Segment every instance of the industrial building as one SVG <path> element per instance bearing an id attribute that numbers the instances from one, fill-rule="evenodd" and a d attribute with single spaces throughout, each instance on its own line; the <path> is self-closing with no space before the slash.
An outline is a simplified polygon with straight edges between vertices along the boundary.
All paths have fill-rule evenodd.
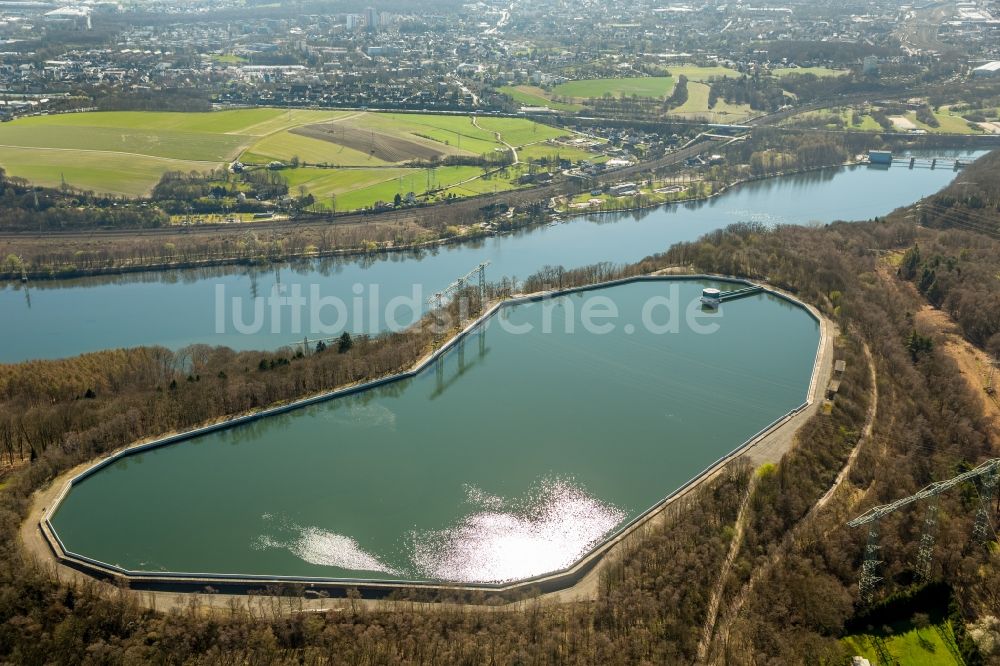
<path id="1" fill-rule="evenodd" d="M 979 78 L 996 76 L 1000 75 L 1000 61 L 993 61 L 977 67 L 973 71 L 973 76 Z"/>
<path id="2" fill-rule="evenodd" d="M 893 155 L 891 151 L 881 151 L 873 150 L 868 153 L 869 163 L 874 164 L 891 165 L 892 163 Z"/>

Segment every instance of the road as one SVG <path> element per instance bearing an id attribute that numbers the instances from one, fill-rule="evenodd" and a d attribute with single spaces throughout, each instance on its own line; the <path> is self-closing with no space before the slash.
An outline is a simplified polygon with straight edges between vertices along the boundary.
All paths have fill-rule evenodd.
<path id="1" fill-rule="evenodd" d="M 512 165 L 518 165 L 520 162 L 516 147 L 503 140 L 501 132 L 497 131 L 493 132 L 495 140 L 505 146 L 511 153 L 513 158 Z M 472 118 L 472 123 L 476 128 L 484 131 L 488 131 L 481 127 L 478 123 L 478 117 L 474 115 Z"/>

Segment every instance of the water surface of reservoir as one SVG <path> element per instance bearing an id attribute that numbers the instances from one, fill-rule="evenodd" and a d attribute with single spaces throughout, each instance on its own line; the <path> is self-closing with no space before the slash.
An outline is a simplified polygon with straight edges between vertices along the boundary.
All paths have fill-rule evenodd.
<path id="1" fill-rule="evenodd" d="M 73 486 L 52 522 L 68 551 L 135 571 L 492 582 L 516 580 L 567 567 L 609 535 L 805 399 L 818 344 L 819 326 L 805 310 L 766 293 L 724 304 L 720 316 L 694 322 L 719 327 L 711 333 L 697 331 L 681 318 L 677 332 L 668 332 L 665 297 L 686 308 L 709 282 L 657 281 L 635 283 L 504 308 L 461 346 L 415 378 L 121 459 Z M 620 316 L 597 321 L 604 333 L 583 325 L 585 302 L 605 298 L 592 311 L 606 312 L 610 302 Z M 648 319 L 662 330 L 649 330 L 641 315 L 648 303 L 657 303 Z"/>

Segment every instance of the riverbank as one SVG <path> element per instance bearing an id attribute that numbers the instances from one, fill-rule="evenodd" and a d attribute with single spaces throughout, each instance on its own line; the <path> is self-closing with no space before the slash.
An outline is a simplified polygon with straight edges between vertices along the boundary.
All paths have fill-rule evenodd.
<path id="1" fill-rule="evenodd" d="M 178 261 L 148 261 L 136 264 L 126 263 L 110 266 L 31 269 L 24 273 L 16 270 L 0 271 L 0 282 L 16 283 L 26 276 L 29 286 L 32 280 L 50 282 L 92 276 L 115 275 L 203 268 L 221 266 L 264 266 L 293 261 L 332 258 L 345 258 L 382 257 L 397 254 L 414 253 L 463 244 L 534 229 L 556 221 L 565 222 L 567 212 L 550 208 L 540 219 L 522 218 L 519 222 L 516 217 L 508 229 L 500 230 L 466 227 L 467 231 L 426 241 L 401 244 L 383 243 L 374 248 L 366 246 L 320 250 L 307 250 L 269 255 L 265 257 L 218 257 L 206 259 Z M 573 211 L 570 217 L 585 217 L 598 214 L 625 213 L 707 201 L 727 193 L 743 185 L 802 174 L 859 165 L 858 161 L 737 179 L 724 185 L 711 194 L 672 201 L 667 201 L 610 210 L 587 210 Z"/>
<path id="2" fill-rule="evenodd" d="M 663 207 L 696 203 L 710 200 L 725 194 L 733 189 L 743 185 L 775 179 L 818 172 L 833 169 L 861 166 L 864 162 L 856 160 L 828 165 L 798 169 L 736 179 L 718 186 L 712 193 L 698 196 L 679 199 L 651 202 L 647 204 L 637 205 L 621 208 L 575 209 L 577 210 L 561 209 L 557 213 L 575 216 L 586 216 L 635 212 Z M 693 181 L 691 185 L 700 185 L 706 181 Z"/>
<path id="3" fill-rule="evenodd" d="M 564 590 L 564 594 L 584 595 L 589 586 L 596 593 L 597 568 L 611 552 L 621 548 L 630 536 L 653 524 L 667 507 L 716 475 L 732 460 L 750 454 L 754 463 L 781 456 L 794 439 L 790 434 L 814 413 L 832 367 L 833 325 L 815 309 L 778 290 L 768 288 L 769 293 L 805 308 L 819 322 L 821 334 L 811 374 L 806 402 L 719 460 L 669 496 L 631 522 L 570 569 L 516 584 L 503 586 L 467 585 L 434 585 L 410 583 L 361 583 L 357 581 L 329 581 L 242 577 L 210 578 L 191 576 L 137 576 L 66 553 L 49 525 L 46 543 L 47 520 L 40 517 L 54 512 L 60 495 L 66 491 L 68 481 L 95 469 L 93 461 L 61 475 L 46 489 L 37 493 L 32 502 L 32 512 L 21 531 L 23 542 L 30 552 L 58 572 L 74 576 L 82 569 L 136 589 L 159 592 L 136 596 L 144 603 L 169 603 L 177 591 L 204 591 L 206 586 L 218 591 L 248 593 L 280 586 L 297 589 L 301 597 L 307 585 L 316 594 L 342 595 L 352 588 L 377 598 L 395 592 L 443 595 L 501 595 L 509 599 L 540 591 Z M 541 292 L 494 304 L 487 312 L 399 377 L 404 377 L 424 369 L 438 357 L 507 304 L 547 298 L 557 294 L 583 291 L 643 280 L 694 279 L 719 279 L 714 276 L 692 275 L 679 276 L 659 274 L 629 277 L 604 283 L 577 287 L 558 292 Z M 362 390 L 364 386 L 356 386 L 276 408 L 282 411 Z M 168 445 L 187 438 L 182 435 L 139 445 L 141 450 L 153 445 Z M 245 418 L 260 418 L 270 413 L 263 410 Z M 136 450 L 133 446 L 114 455 L 124 455 Z M 225 596 L 212 594 L 210 604 Z M 375 380 L 381 385 L 398 378 Z M 222 421 L 223 427 L 235 423 Z"/>

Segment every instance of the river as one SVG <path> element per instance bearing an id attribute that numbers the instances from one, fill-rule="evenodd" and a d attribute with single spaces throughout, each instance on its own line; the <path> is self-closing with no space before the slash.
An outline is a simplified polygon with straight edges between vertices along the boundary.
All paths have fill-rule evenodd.
<path id="1" fill-rule="evenodd" d="M 946 186 L 957 174 L 949 169 L 911 169 L 897 164 L 887 170 L 858 166 L 825 170 L 745 184 L 709 200 L 629 213 L 585 216 L 470 243 L 441 247 L 433 250 L 364 257 L 305 260 L 266 268 L 224 267 L 104 276 L 0 286 L 0 312 L 3 323 L 0 362 L 64 357 L 102 349 L 156 344 L 175 349 L 197 342 L 240 349 L 268 349 L 336 335 L 342 328 L 356 332 L 380 332 L 394 323 L 404 327 L 426 310 L 426 299 L 483 261 L 490 260 L 486 279 L 494 281 L 503 276 L 522 278 L 546 266 L 577 267 L 599 262 L 629 263 L 732 223 L 748 221 L 803 224 L 870 219 L 909 204 Z M 272 295 L 304 299 L 305 303 L 270 306 L 260 298 Z"/>

